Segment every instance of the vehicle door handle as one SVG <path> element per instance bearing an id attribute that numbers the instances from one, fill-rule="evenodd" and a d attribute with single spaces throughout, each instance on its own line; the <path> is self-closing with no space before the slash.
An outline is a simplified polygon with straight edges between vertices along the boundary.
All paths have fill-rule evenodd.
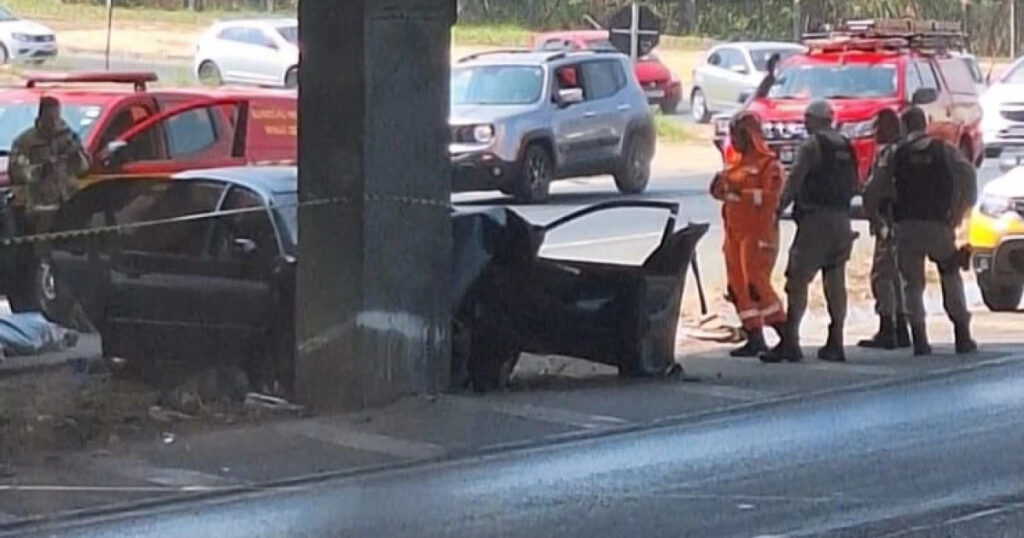
<path id="1" fill-rule="evenodd" d="M 626 104 L 622 104 L 617 107 L 618 112 L 619 111 L 626 111 L 630 109 L 631 107 L 630 105 Z"/>
<path id="2" fill-rule="evenodd" d="M 597 113 L 593 111 L 586 111 L 583 115 L 584 118 L 592 118 L 596 117 Z"/>

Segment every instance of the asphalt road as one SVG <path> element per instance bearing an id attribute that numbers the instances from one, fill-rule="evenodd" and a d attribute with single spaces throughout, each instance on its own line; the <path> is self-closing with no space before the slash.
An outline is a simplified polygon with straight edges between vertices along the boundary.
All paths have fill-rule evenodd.
<path id="1" fill-rule="evenodd" d="M 1024 490 L 1024 461 L 1019 452 L 1024 443 L 1024 363 L 1010 360 L 1002 365 L 974 370 L 953 377 L 914 382 L 870 391 L 822 396 L 690 423 L 571 443 L 271 491 L 89 522 L 85 526 L 22 532 L 20 536 L 246 536 L 524 536 L 651 537 L 886 536 L 1018 536 Z"/>

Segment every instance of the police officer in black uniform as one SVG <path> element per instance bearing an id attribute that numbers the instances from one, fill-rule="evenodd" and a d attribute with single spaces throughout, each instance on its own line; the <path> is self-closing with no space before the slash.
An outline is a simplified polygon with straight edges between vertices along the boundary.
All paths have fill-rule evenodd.
<path id="1" fill-rule="evenodd" d="M 865 193 L 865 210 L 871 215 L 877 214 L 880 208 L 891 202 L 896 226 L 897 258 L 904 285 L 905 306 L 910 323 L 915 356 L 928 355 L 933 351 L 927 337 L 923 299 L 925 280 L 924 260 L 928 258 L 937 265 L 940 274 L 944 308 L 954 326 L 956 351 L 960 353 L 973 353 L 978 347 L 971 337 L 970 326 L 971 317 L 967 308 L 960 270 L 963 263 L 963 254 L 955 245 L 956 229 L 977 199 L 976 169 L 955 146 L 926 134 L 927 120 L 925 113 L 919 107 L 911 107 L 902 114 L 902 121 L 907 137 L 891 157 L 893 165 L 884 167 L 892 173 L 877 176 Z"/>
<path id="2" fill-rule="evenodd" d="M 827 343 L 817 353 L 820 360 L 839 362 L 845 361 L 843 332 L 847 310 L 845 271 L 855 237 L 849 215 L 851 200 L 857 188 L 857 165 L 852 143 L 834 128 L 834 113 L 828 102 L 819 100 L 810 104 L 804 114 L 809 137 L 800 148 L 791 173 L 784 187 L 779 206 L 780 212 L 793 203 L 793 214 L 797 224 L 797 233 L 790 251 L 785 286 L 788 297 L 788 315 L 785 333 L 780 344 L 760 357 L 763 362 L 774 363 L 785 361 L 796 362 L 802 360 L 799 331 L 801 322 L 807 307 L 808 286 L 815 276 L 821 271 L 831 321 Z"/>

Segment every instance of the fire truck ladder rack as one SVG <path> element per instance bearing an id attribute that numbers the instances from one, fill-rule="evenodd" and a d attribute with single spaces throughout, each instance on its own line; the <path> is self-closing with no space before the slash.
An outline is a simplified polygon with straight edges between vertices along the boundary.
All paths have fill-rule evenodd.
<path id="1" fill-rule="evenodd" d="M 810 49 L 843 51 L 848 50 L 891 50 L 895 51 L 909 49 L 940 52 L 955 51 L 967 51 L 968 39 L 958 22 L 904 19 L 859 19 L 842 21 L 835 29 L 826 27 L 824 31 L 804 34 L 803 41 Z"/>

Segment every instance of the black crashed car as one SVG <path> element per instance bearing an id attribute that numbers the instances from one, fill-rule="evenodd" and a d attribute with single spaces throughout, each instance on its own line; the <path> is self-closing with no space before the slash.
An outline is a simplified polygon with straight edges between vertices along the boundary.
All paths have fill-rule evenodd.
<path id="1" fill-rule="evenodd" d="M 102 337 L 104 355 L 145 367 L 158 357 L 162 361 L 216 360 L 237 363 L 265 387 L 275 381 L 288 388 L 293 380 L 295 337 L 294 327 L 297 250 L 297 173 L 295 167 L 243 167 L 189 172 L 169 178 L 139 178 L 98 182 L 75 194 L 56 216 L 55 231 L 90 230 L 94 233 L 71 235 L 56 242 L 51 255 L 58 304 L 46 310 L 57 312 L 76 301 Z M 677 203 L 639 200 L 610 202 L 581 209 L 546 225 L 531 224 L 510 208 L 453 211 L 453 377 L 455 384 L 485 390 L 502 385 L 522 352 L 562 354 L 614 365 L 627 375 L 656 375 L 668 372 L 674 364 L 675 337 L 683 285 L 695 248 L 708 225 L 688 225 L 677 230 Z M 546 236 L 556 229 L 599 211 L 637 206 L 667 213 L 659 245 L 642 265 L 624 265 L 544 258 L 538 254 Z"/>

